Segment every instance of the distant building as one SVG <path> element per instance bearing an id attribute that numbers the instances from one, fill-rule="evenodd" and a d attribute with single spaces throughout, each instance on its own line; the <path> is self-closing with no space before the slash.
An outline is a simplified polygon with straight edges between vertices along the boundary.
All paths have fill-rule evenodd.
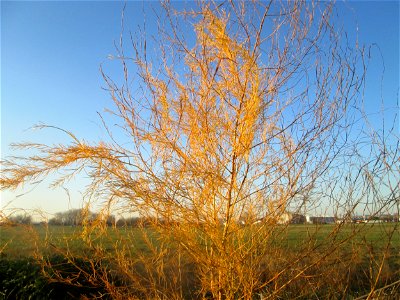
<path id="1" fill-rule="evenodd" d="M 333 224 L 335 223 L 335 219 L 334 217 L 316 216 L 317 217 L 313 216 L 315 217 L 310 217 L 310 220 L 312 224 Z"/>
<path id="2" fill-rule="evenodd" d="M 300 214 L 294 214 L 293 213 L 292 218 L 290 222 L 292 224 L 305 224 L 307 220 L 305 215 Z"/>
<path id="3" fill-rule="evenodd" d="M 352 218 L 352 222 L 355 223 L 374 223 L 393 222 L 399 222 L 400 220 L 397 214 L 383 214 L 381 215 L 373 215 L 353 216 Z"/>
<path id="4" fill-rule="evenodd" d="M 280 224 L 303 224 L 306 222 L 306 218 L 304 215 L 295 213 L 285 212 L 279 216 L 277 223 Z"/>
<path id="5" fill-rule="evenodd" d="M 312 223 L 311 220 L 311 219 L 310 215 L 306 215 L 306 223 L 308 224 Z"/>
<path id="6" fill-rule="evenodd" d="M 288 212 L 283 212 L 285 213 L 280 214 L 277 221 L 278 224 L 289 224 L 292 219 L 293 215 L 292 214 Z"/>

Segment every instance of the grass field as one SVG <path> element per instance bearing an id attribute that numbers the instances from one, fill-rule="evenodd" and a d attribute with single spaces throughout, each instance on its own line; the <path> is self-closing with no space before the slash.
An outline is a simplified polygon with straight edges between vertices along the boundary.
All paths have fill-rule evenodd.
<path id="1" fill-rule="evenodd" d="M 327 295 L 332 299 L 354 299 L 368 293 L 372 285 L 379 287 L 391 286 L 390 290 L 382 295 L 390 295 L 389 299 L 395 299 L 400 293 L 400 238 L 399 223 L 378 223 L 374 224 L 345 224 L 339 227 L 335 225 L 300 225 L 276 226 L 268 243 L 275 257 L 265 264 L 267 279 L 286 268 L 287 275 L 283 274 L 276 282 L 283 285 L 297 268 L 305 268 L 306 273 L 282 292 L 280 298 L 291 299 L 301 293 L 306 293 L 298 299 L 323 299 Z M 107 292 L 102 282 L 95 281 L 91 274 L 100 274 L 104 271 L 119 272 L 118 256 L 122 247 L 129 260 L 151 252 L 143 237 L 143 232 L 157 241 L 157 235 L 151 229 L 130 227 L 114 228 L 108 227 L 102 232 L 86 232 L 84 227 L 50 226 L 34 225 L 36 226 L 0 226 L 0 287 L 0 299 L 24 299 L 28 296 L 37 295 L 31 299 L 63 299 L 78 298 L 84 295 L 98 296 Z M 183 293 L 187 293 L 186 299 L 192 299 L 196 288 L 193 284 L 193 265 L 190 261 L 182 270 L 185 274 Z M 129 268 L 145 279 L 158 265 L 151 266 L 147 271 L 134 262 Z M 49 274 L 58 274 L 58 280 L 50 282 L 41 272 L 42 268 L 46 268 L 46 261 L 51 264 L 47 267 Z M 308 269 L 307 264 L 312 265 L 320 259 L 324 261 Z M 169 267 L 176 268 L 176 262 L 172 261 Z M 315 292 L 309 293 L 310 288 L 316 288 Z M 317 274 L 330 274 L 331 278 Z M 126 287 L 121 286 L 123 295 Z M 40 257 L 45 258 L 44 263 L 40 261 Z M 99 258 L 102 265 L 96 265 Z M 378 273 L 379 281 L 374 282 Z"/>
<path id="2" fill-rule="evenodd" d="M 277 227 L 274 241 L 283 247 L 294 250 L 306 243 L 314 242 L 318 244 L 331 243 L 337 241 L 344 241 L 345 244 L 363 244 L 378 249 L 381 247 L 386 246 L 389 240 L 391 248 L 400 250 L 400 228 L 399 223 L 380 223 L 376 224 L 345 224 L 338 230 L 336 225 L 293 225 Z M 63 249 L 68 248 L 77 252 L 85 250 L 85 244 L 82 238 L 82 227 L 62 226 L 47 226 L 38 225 L 34 226 L 0 226 L 0 245 L 1 255 L 13 258 L 32 256 L 36 250 L 46 251 L 49 244 L 50 245 Z M 143 243 L 141 229 L 128 227 L 121 228 L 107 228 L 106 232 L 103 236 L 98 238 L 97 242 L 101 242 L 104 249 L 112 250 L 117 242 L 125 240 L 127 242 L 135 241 L 135 245 L 131 245 L 134 249 L 145 251 L 147 246 Z"/>

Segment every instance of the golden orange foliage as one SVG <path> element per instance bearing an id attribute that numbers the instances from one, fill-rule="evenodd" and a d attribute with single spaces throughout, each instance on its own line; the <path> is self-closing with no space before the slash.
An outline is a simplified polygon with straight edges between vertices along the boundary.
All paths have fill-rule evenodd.
<path id="1" fill-rule="evenodd" d="M 51 146 L 27 144 L 21 147 L 37 149 L 39 155 L 2 161 L 1 188 L 15 188 L 27 181 L 36 180 L 66 166 L 74 166 L 73 170 L 55 184 L 59 184 L 85 168 L 93 182 L 88 188 L 98 199 L 121 203 L 131 211 L 153 220 L 153 228 L 158 234 L 156 244 L 143 229 L 150 254 L 140 256 L 144 283 L 133 271 L 138 259 L 126 256 L 125 245 L 120 245 L 120 253 L 116 258 L 117 264 L 133 285 L 152 298 L 182 298 L 182 272 L 191 265 L 198 282 L 198 296 L 219 299 L 255 299 L 256 295 L 273 298 L 283 295 L 286 288 L 298 280 L 312 280 L 316 290 L 325 283 L 315 280 L 335 271 L 330 267 L 341 259 L 333 254 L 348 239 L 337 239 L 317 255 L 318 245 L 305 241 L 299 254 L 285 258 L 285 252 L 271 242 L 279 230 L 280 217 L 289 210 L 299 213 L 316 208 L 322 203 L 336 207 L 347 206 L 343 214 L 351 213 L 363 198 L 348 198 L 360 182 L 349 167 L 364 161 L 357 152 L 347 152 L 355 145 L 349 141 L 348 130 L 351 126 L 350 108 L 356 105 L 363 79 L 364 69 L 359 70 L 362 53 L 349 53 L 341 47 L 340 33 L 330 24 L 329 17 L 334 4 L 326 3 L 319 5 L 299 1 L 258 3 L 244 1 L 218 4 L 199 3 L 198 10 L 177 14 L 167 5 L 166 17 L 168 30 L 160 32 L 159 65 L 156 61 L 148 62 L 151 55 L 142 43 L 133 41 L 131 58 L 121 46 L 124 81 L 119 85 L 103 74 L 115 106 L 114 115 L 120 118 L 122 128 L 130 143 L 120 142 L 110 133 L 110 141 L 91 145 L 80 140 L 70 133 L 72 144 Z M 182 29 L 176 15 L 194 23 L 195 42 L 190 47 L 180 33 Z M 385 159 L 392 161 L 381 168 L 382 174 L 399 174 L 399 166 L 394 164 L 399 155 L 388 151 Z M 129 66 L 137 72 L 141 93 L 132 90 Z M 359 168 L 360 172 L 371 174 L 370 168 Z M 380 209 L 394 201 L 390 196 Z M 392 193 L 398 197 L 398 189 Z"/>

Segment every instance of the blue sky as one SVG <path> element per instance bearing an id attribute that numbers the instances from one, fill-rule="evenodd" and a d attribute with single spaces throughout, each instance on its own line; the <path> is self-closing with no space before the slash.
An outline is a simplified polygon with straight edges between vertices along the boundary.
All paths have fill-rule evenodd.
<path id="1" fill-rule="evenodd" d="M 102 63 L 114 79 L 118 76 L 120 68 L 118 62 L 107 60 L 108 55 L 116 53 L 113 43 L 119 39 L 123 2 L 92 1 L 80 2 L 68 1 L 28 2 L 1 1 L 1 158 L 15 154 L 8 146 L 13 142 L 29 141 L 49 143 L 61 143 L 67 141 L 66 137 L 56 131 L 48 130 L 43 131 L 29 130 L 34 125 L 40 123 L 58 126 L 72 131 L 82 138 L 95 141 L 105 137 L 97 112 L 103 112 L 105 107 L 111 107 L 109 94 L 101 88 L 105 86 L 98 68 Z M 346 30 L 353 33 L 357 27 L 359 43 L 367 45 L 379 45 L 371 47 L 371 61 L 367 76 L 365 96 L 366 108 L 374 121 L 373 113 L 378 112 L 383 98 L 387 110 L 385 117 L 390 124 L 398 110 L 399 72 L 399 1 L 351 1 L 345 3 L 339 2 L 338 13 Z M 2 192 L 1 204 L 3 208 L 17 207 L 43 209 L 52 213 L 79 206 L 80 196 L 75 187 L 83 187 L 82 178 L 70 183 L 72 193 L 70 200 L 63 190 L 49 190 L 45 182 L 22 196 L 16 197 L 32 187 L 14 192 Z M 151 9 L 159 5 L 155 2 L 128 2 L 126 10 L 126 27 L 133 31 L 143 24 L 145 10 L 147 31 L 151 34 L 156 30 L 156 17 Z"/>

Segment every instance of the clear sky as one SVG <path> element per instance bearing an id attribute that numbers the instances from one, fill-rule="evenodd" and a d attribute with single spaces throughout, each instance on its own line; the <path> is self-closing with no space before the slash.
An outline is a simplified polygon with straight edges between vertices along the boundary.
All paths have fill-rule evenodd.
<path id="1" fill-rule="evenodd" d="M 118 40 L 121 30 L 121 14 L 124 2 L 92 1 L 49 1 L 45 2 L 25 1 L 1 1 L 1 158 L 15 154 L 8 146 L 13 142 L 28 141 L 50 143 L 61 143 L 67 141 L 66 137 L 56 131 L 49 130 L 41 131 L 28 129 L 36 124 L 43 123 L 68 129 L 77 134 L 79 138 L 95 141 L 104 138 L 105 134 L 97 113 L 111 106 L 109 94 L 101 88 L 105 86 L 98 67 L 103 64 L 112 77 L 117 79 L 120 70 L 118 62 L 110 61 L 107 57 L 116 53 L 113 43 Z M 365 98 L 368 112 L 373 113 L 380 109 L 382 97 L 387 111 L 385 117 L 390 124 L 398 110 L 399 74 L 399 1 L 350 1 L 345 3 L 339 2 L 338 16 L 343 19 L 344 28 L 353 36 L 357 28 L 359 44 L 375 45 L 371 51 L 372 60 L 367 78 Z M 29 209 L 41 209 L 53 213 L 80 206 L 80 195 L 76 190 L 84 185 L 82 177 L 70 184 L 71 198 L 62 190 L 49 190 L 45 182 L 32 190 L 29 186 L 15 192 L 1 192 L 1 208 L 21 207 Z M 146 14 L 146 30 L 149 34 L 156 32 L 157 21 L 153 9 L 157 10 L 158 4 L 154 2 L 133 2 L 127 1 L 125 26 L 134 32 L 142 24 Z M 397 131 L 400 123 L 396 123 Z"/>

